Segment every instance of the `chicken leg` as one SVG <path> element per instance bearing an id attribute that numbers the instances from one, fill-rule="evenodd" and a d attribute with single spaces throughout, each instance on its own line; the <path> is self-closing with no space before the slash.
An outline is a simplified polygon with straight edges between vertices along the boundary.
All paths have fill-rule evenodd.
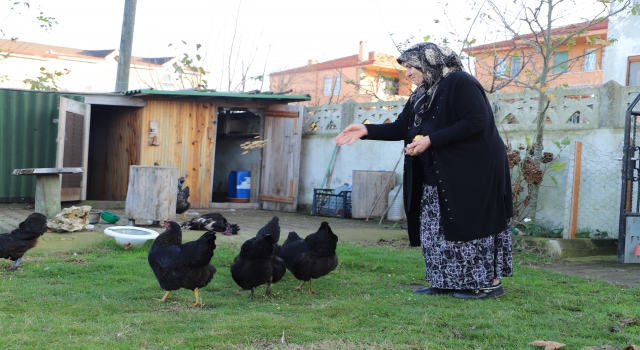
<path id="1" fill-rule="evenodd" d="M 198 288 L 195 288 L 194 290 L 196 302 L 193 304 L 191 305 L 194 306 L 202 306 L 202 305 L 199 298 L 199 293 Z"/>
<path id="2" fill-rule="evenodd" d="M 273 275 L 269 280 L 267 288 L 265 293 L 264 300 L 266 300 L 268 296 L 271 296 L 273 299 L 272 294 L 271 287 L 271 283 L 273 279 Z"/>
<path id="3" fill-rule="evenodd" d="M 162 302 L 166 302 L 166 300 L 169 295 L 171 291 L 166 291 L 166 292 L 162 299 L 153 298 L 155 299 L 152 299 L 158 301 Z"/>
<path id="4" fill-rule="evenodd" d="M 297 290 L 301 291 L 302 289 L 302 288 L 306 282 L 307 281 L 302 281 L 301 285 L 297 287 L 293 287 L 292 290 Z"/>
<path id="5" fill-rule="evenodd" d="M 186 220 L 186 217 L 187 215 L 185 210 L 180 218 L 180 220 Z"/>
<path id="6" fill-rule="evenodd" d="M 315 294 L 315 292 L 312 288 L 312 279 L 310 279 L 309 282 L 309 294 Z"/>
<path id="7" fill-rule="evenodd" d="M 21 258 L 17 259 L 8 269 L 8 270 L 13 271 L 14 271 L 19 267 L 21 260 Z"/>

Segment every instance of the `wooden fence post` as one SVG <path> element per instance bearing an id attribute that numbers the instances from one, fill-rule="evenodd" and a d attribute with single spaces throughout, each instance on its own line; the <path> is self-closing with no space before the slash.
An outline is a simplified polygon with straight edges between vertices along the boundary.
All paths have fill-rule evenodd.
<path id="1" fill-rule="evenodd" d="M 579 198 L 580 186 L 581 164 L 582 144 L 580 141 L 576 141 L 575 146 L 574 169 L 571 206 L 570 231 L 569 234 L 569 238 L 573 239 L 576 238 L 578 212 Z"/>

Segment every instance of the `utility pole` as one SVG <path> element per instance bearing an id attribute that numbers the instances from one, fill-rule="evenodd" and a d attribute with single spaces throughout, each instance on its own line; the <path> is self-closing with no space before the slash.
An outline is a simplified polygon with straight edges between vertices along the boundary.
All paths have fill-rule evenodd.
<path id="1" fill-rule="evenodd" d="M 135 20 L 136 4 L 137 0 L 125 0 L 125 4 L 121 37 L 118 62 L 115 92 L 122 92 L 128 90 L 129 75 L 130 69 L 132 45 L 133 41 Z"/>

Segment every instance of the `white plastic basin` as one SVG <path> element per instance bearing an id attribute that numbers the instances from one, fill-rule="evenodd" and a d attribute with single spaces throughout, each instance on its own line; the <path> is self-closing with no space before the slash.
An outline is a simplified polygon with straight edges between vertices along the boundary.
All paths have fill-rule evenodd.
<path id="1" fill-rule="evenodd" d="M 104 233 L 115 238 L 116 242 L 123 245 L 129 243 L 134 246 L 140 246 L 144 244 L 147 240 L 151 239 L 155 239 L 160 234 L 153 230 L 149 229 L 131 226 L 114 226 L 112 227 L 105 228 Z"/>

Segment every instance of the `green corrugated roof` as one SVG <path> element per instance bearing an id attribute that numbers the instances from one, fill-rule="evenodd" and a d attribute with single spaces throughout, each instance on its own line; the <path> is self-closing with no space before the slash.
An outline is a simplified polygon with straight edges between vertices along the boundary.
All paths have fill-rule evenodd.
<path id="1" fill-rule="evenodd" d="M 178 97 L 182 96 L 206 98 L 227 98 L 250 99 L 273 100 L 279 100 L 291 102 L 308 101 L 312 98 L 308 94 L 304 95 L 287 95 L 271 93 L 251 93 L 229 92 L 202 91 L 186 90 L 173 90 L 138 89 L 140 90 L 131 90 L 123 92 L 124 95 L 134 96 L 145 95 L 157 95 L 174 96 Z"/>

